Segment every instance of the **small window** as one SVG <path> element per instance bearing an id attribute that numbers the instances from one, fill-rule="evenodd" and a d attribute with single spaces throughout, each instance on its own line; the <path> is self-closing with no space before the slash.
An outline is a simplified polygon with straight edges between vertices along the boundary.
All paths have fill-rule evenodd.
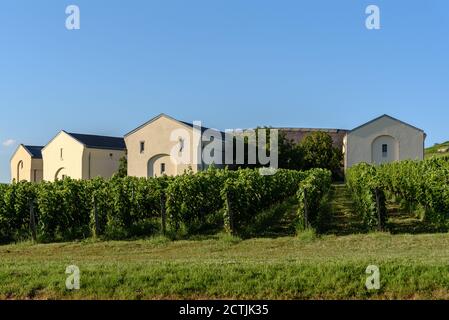
<path id="1" fill-rule="evenodd" d="M 142 155 L 145 151 L 145 143 L 146 142 L 142 141 L 140 143 L 140 152 Z"/>
<path id="2" fill-rule="evenodd" d="M 383 144 L 382 147 L 382 157 L 386 158 L 388 155 L 388 146 L 387 144 Z"/>
<path id="3" fill-rule="evenodd" d="M 60 159 L 63 160 L 63 148 L 60 148 Z"/>
<path id="4" fill-rule="evenodd" d="M 179 138 L 179 152 L 183 152 L 184 146 L 184 140 L 183 138 Z"/>
<path id="5" fill-rule="evenodd" d="M 166 164 L 165 163 L 161 163 L 161 167 L 160 170 L 161 168 L 160 172 L 161 170 L 161 175 L 163 175 L 165 173 L 166 169 Z"/>

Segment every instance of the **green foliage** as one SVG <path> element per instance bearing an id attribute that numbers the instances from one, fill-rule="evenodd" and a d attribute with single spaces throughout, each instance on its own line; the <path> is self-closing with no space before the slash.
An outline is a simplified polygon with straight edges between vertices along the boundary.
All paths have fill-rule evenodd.
<path id="1" fill-rule="evenodd" d="M 34 185 L 24 182 L 16 183 L 8 186 L 4 185 L 0 186 L 0 241 L 10 241 L 13 239 L 17 239 L 21 240 L 26 237 L 29 221 L 29 202 L 34 199 L 36 190 Z"/>
<path id="2" fill-rule="evenodd" d="M 379 169 L 381 179 L 384 189 L 393 195 L 396 199 L 403 200 L 406 204 L 410 212 L 414 212 L 418 206 L 424 207 L 425 211 L 425 218 L 438 223 L 445 223 L 449 215 L 449 162 L 447 158 L 431 158 L 424 161 L 404 161 L 380 166 Z"/>
<path id="3" fill-rule="evenodd" d="M 109 181 L 107 191 L 109 195 L 110 206 L 106 218 L 106 235 L 110 238 L 126 238 L 134 236 L 137 230 L 141 229 L 142 226 L 146 224 L 151 228 L 151 221 L 160 216 L 161 206 L 161 193 L 165 178 L 151 178 L 147 179 L 143 178 L 126 177 L 124 178 L 115 178 Z"/>
<path id="4" fill-rule="evenodd" d="M 46 182 L 36 185 L 37 191 L 37 195 L 36 200 L 38 233 L 44 241 L 57 240 L 66 240 L 82 238 L 88 236 L 89 232 L 88 228 L 89 222 L 90 203 L 85 187 L 87 182 L 67 178 L 62 180 L 51 183 Z"/>
<path id="5" fill-rule="evenodd" d="M 319 168 L 328 169 L 335 173 L 341 169 L 342 165 L 342 152 L 337 148 L 333 147 L 333 141 L 331 136 L 325 132 L 318 131 L 312 133 L 304 138 L 304 140 L 300 143 L 304 159 L 304 169 L 306 170 L 314 168 Z"/>
<path id="6" fill-rule="evenodd" d="M 167 203 L 167 213 L 171 228 L 177 231 L 181 228 L 189 234 L 199 232 L 208 224 L 217 225 L 216 213 L 223 208 L 223 202 L 220 196 L 220 192 L 223 184 L 226 177 L 232 174 L 230 171 L 211 168 L 207 171 L 194 174 L 190 172 L 177 177 L 169 184 L 166 190 Z"/>
<path id="7" fill-rule="evenodd" d="M 164 177 L 155 179 L 121 178 L 116 177 L 110 180 L 98 178 L 89 181 L 75 180 L 68 178 L 51 183 L 45 182 L 38 184 L 23 182 L 0 186 L 0 242 L 6 242 L 17 241 L 29 238 L 30 232 L 30 206 L 33 205 L 39 240 L 44 241 L 83 239 L 92 235 L 110 238 L 125 238 L 156 233 L 160 224 L 154 220 L 159 220 L 161 209 L 161 197 L 163 190 L 167 186 L 169 178 Z"/>
<path id="8" fill-rule="evenodd" d="M 304 173 L 299 171 L 280 169 L 273 175 L 260 175 L 259 170 L 240 170 L 234 175 L 227 179 L 221 192 L 225 207 L 225 227 L 226 231 L 236 233 L 244 233 L 246 227 L 253 223 L 256 218 L 258 213 L 294 195 L 298 188 L 299 182 L 304 178 Z"/>
<path id="9" fill-rule="evenodd" d="M 295 143 L 293 140 L 289 139 L 284 131 L 280 130 L 278 137 L 278 167 L 282 169 L 297 170 L 307 170 L 315 168 L 331 169 L 334 178 L 338 179 L 342 178 L 342 162 L 343 158 L 342 151 L 334 147 L 332 138 L 328 133 L 320 131 L 314 132 L 308 135 L 299 143 Z M 258 128 L 254 131 L 252 138 L 258 146 L 261 132 L 258 131 L 261 129 L 265 129 L 266 140 L 264 153 L 270 150 L 271 140 L 270 133 L 272 129 L 267 126 L 262 128 Z M 244 139 L 245 160 L 244 164 L 239 165 L 239 168 L 254 169 L 260 167 L 264 167 L 260 163 L 252 164 L 248 164 L 249 139 L 246 135 Z M 236 146 L 235 144 L 236 138 L 234 138 L 234 163 L 236 160 Z M 236 169 L 237 165 L 231 165 L 229 168 Z"/>
<path id="10" fill-rule="evenodd" d="M 313 169 L 307 172 L 307 176 L 300 182 L 298 191 L 297 192 L 297 196 L 299 203 L 298 213 L 299 217 L 298 229 L 303 230 L 311 227 L 319 232 L 322 227 L 324 219 L 328 214 L 326 205 L 327 203 L 328 197 L 332 182 L 332 174 L 329 170 L 323 169 Z"/>
<path id="11" fill-rule="evenodd" d="M 164 211 L 169 234 L 178 237 L 186 234 L 190 235 L 220 232 L 224 226 L 226 231 L 247 234 L 257 224 L 258 230 L 262 230 L 261 222 L 271 220 L 261 216 L 270 209 L 295 195 L 301 181 L 309 174 L 304 172 L 280 169 L 273 175 L 261 175 L 258 169 L 244 169 L 235 171 L 211 169 L 196 174 L 190 173 L 175 177 L 141 178 L 126 177 L 122 178 L 117 176 L 109 180 L 98 178 L 89 181 L 65 179 L 51 183 L 45 182 L 38 184 L 23 182 L 0 187 L 0 241 L 5 242 L 17 241 L 30 238 L 30 206 L 33 205 L 37 229 L 38 241 L 62 241 L 87 238 L 92 236 L 110 239 L 125 239 L 138 236 L 147 236 L 161 233 L 161 218 Z"/>
<path id="12" fill-rule="evenodd" d="M 380 178 L 379 167 L 378 167 L 364 163 L 362 163 L 351 168 L 347 171 L 346 178 L 347 184 L 353 198 L 357 212 L 361 217 L 365 225 L 369 230 L 382 229 L 385 227 L 387 212 L 386 207 L 384 185 L 382 179 Z"/>
<path id="13" fill-rule="evenodd" d="M 279 154 L 279 168 L 289 169 L 294 170 L 301 170 L 305 167 L 304 162 L 303 150 L 299 144 L 295 144 L 292 140 L 289 140 L 286 136 L 285 132 L 280 131 L 279 136 L 278 150 Z"/>
<path id="14" fill-rule="evenodd" d="M 115 176 L 117 177 L 124 178 L 128 176 L 128 172 L 127 167 L 128 166 L 127 157 L 125 154 L 122 158 L 120 158 L 118 171 Z"/>

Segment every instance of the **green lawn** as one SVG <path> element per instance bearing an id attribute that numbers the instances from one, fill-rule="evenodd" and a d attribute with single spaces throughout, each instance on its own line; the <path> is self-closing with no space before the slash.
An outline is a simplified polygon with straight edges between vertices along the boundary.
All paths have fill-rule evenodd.
<path id="1" fill-rule="evenodd" d="M 173 242 L 163 238 L 126 242 L 85 242 L 38 245 L 20 244 L 0 247 L 0 299 L 30 298 L 37 299 L 77 299 L 81 298 L 128 299 L 204 298 L 275 299 L 305 299 L 404 298 L 449 298 L 449 234 L 397 235 L 377 233 L 361 235 L 314 237 L 311 233 L 296 237 L 290 237 L 243 240 L 221 236 L 212 237 L 208 239 Z M 81 269 L 81 290 L 74 292 L 65 289 L 65 268 L 73 263 Z M 368 293 L 364 284 L 366 279 L 365 268 L 371 264 L 378 265 L 381 273 L 381 290 Z"/>

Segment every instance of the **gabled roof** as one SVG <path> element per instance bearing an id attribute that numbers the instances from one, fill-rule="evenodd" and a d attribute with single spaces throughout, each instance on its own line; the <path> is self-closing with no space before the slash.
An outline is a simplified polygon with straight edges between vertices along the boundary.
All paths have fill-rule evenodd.
<path id="1" fill-rule="evenodd" d="M 90 148 L 98 149 L 117 150 L 125 150 L 126 148 L 125 142 L 123 138 L 117 137 L 104 136 L 96 135 L 83 134 L 64 132 L 84 145 L 85 147 Z"/>
<path id="2" fill-rule="evenodd" d="M 23 148 L 29 154 L 32 159 L 42 159 L 42 149 L 45 147 L 41 146 L 31 146 L 20 144 L 12 155 L 11 157 L 11 161 L 12 160 L 20 148 Z"/>
<path id="3" fill-rule="evenodd" d="M 355 128 L 349 131 L 352 132 L 353 132 L 359 129 L 375 122 L 385 117 L 402 124 L 424 133 L 424 130 L 418 128 L 414 126 L 400 120 L 386 114 L 384 114 L 370 121 Z"/>
<path id="4" fill-rule="evenodd" d="M 20 145 L 25 148 L 31 156 L 32 158 L 37 159 L 42 159 L 42 149 L 45 147 L 41 146 L 36 146 L 22 145 L 24 144 Z"/>
<path id="5" fill-rule="evenodd" d="M 181 124 L 190 128 L 192 128 L 194 127 L 192 123 L 187 122 L 178 120 L 174 118 L 163 113 L 162 113 L 157 116 L 153 118 L 141 125 L 135 129 L 124 135 L 126 137 L 133 134 L 143 128 L 155 121 L 161 118 L 161 117 L 165 117 Z M 201 130 L 203 134 L 206 130 L 210 130 L 209 128 L 205 127 L 202 126 L 201 129 Z M 224 135 L 224 133 L 220 131 L 216 130 L 217 131 L 223 135 Z"/>

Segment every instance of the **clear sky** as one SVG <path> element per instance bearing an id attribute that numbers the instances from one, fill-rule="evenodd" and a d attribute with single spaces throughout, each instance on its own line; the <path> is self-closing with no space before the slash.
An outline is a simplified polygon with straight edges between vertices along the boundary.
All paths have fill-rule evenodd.
<path id="1" fill-rule="evenodd" d="M 386 112 L 425 130 L 428 134 L 427 145 L 449 140 L 449 0 L 420 1 L 400 0 L 389 1 L 325 0 L 131 0 L 127 1 L 99 0 L 3 0 L 0 7 L 0 181 L 9 181 L 9 160 L 18 143 L 44 145 L 61 129 L 73 132 L 121 136 L 161 112 L 186 121 L 201 120 L 207 126 L 221 129 L 249 127 L 260 125 L 303 127 L 353 128 Z M 65 27 L 65 8 L 72 3 L 78 5 L 81 12 L 81 30 L 68 31 Z M 365 8 L 371 4 L 379 5 L 381 15 L 381 30 L 368 30 L 365 26 Z"/>

